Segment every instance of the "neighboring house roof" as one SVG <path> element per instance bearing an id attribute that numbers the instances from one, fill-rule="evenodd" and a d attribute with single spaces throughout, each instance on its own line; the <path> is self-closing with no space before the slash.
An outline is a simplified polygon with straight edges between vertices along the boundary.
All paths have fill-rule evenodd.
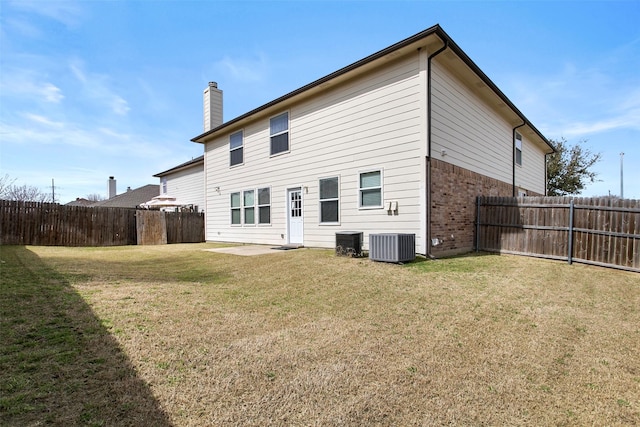
<path id="1" fill-rule="evenodd" d="M 91 206 L 96 202 L 83 198 L 75 198 L 77 199 L 66 204 L 68 206 Z"/>
<path id="2" fill-rule="evenodd" d="M 393 57 L 411 50 L 429 46 L 433 46 L 432 51 L 442 47 L 449 49 L 474 73 L 479 77 L 481 81 L 497 95 L 525 125 L 529 127 L 548 146 L 551 151 L 555 151 L 554 147 L 542 134 L 470 58 L 437 23 L 436 25 L 425 30 L 330 74 L 289 93 L 205 132 L 190 140 L 194 142 L 205 143 L 208 136 L 213 135 L 235 124 L 252 118 L 258 114 L 288 100 L 302 96 L 309 96 L 334 82 L 342 81 L 350 73 L 357 70 L 364 70 L 372 66 L 374 62 L 381 59 Z M 438 37 L 433 40 L 426 40 L 432 36 Z M 439 39 L 439 45 L 431 44 Z"/>
<path id="3" fill-rule="evenodd" d="M 160 187 L 159 185 L 149 184 L 142 187 L 124 192 L 124 193 L 117 195 L 107 200 L 101 201 L 94 204 L 91 206 L 98 207 L 113 207 L 134 208 L 150 200 L 155 196 L 159 195 Z"/>
<path id="4" fill-rule="evenodd" d="M 201 164 L 204 165 L 204 155 L 198 157 L 186 162 L 167 170 L 154 175 L 154 177 L 162 177 L 179 171 L 185 169 Z"/>

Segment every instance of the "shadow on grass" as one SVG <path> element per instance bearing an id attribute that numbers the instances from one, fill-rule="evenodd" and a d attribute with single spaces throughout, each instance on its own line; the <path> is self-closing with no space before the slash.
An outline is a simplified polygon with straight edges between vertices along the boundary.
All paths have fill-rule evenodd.
<path id="1" fill-rule="evenodd" d="M 122 425 L 136 425 L 171 426 L 169 419 L 154 397 L 149 387 L 137 374 L 126 355 L 82 298 L 60 274 L 43 263 L 37 255 L 21 246 L 0 246 L 0 373 L 0 425 L 17 426 L 46 424 L 103 426 Z"/>

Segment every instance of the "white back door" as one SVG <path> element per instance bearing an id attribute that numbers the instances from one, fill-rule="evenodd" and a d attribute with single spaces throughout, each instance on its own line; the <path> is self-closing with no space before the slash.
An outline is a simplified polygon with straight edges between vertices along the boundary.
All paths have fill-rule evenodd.
<path id="1" fill-rule="evenodd" d="M 302 197 L 302 193 L 301 188 L 288 189 L 288 244 L 296 244 L 303 245 L 303 220 Z"/>

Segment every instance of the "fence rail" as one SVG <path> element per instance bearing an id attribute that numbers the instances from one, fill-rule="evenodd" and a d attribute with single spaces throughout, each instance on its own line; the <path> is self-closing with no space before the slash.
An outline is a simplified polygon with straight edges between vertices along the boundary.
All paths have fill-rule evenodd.
<path id="1" fill-rule="evenodd" d="M 149 212 L 128 208 L 118 208 L 71 206 L 49 203 L 23 202 L 0 200 L 0 244 L 5 245 L 82 246 L 107 246 L 145 244 L 149 242 L 138 242 L 138 218 L 135 212 Z M 204 218 L 202 214 L 190 212 L 157 212 L 166 223 L 164 243 L 187 243 L 204 241 Z M 156 238 L 153 242 L 162 242 L 162 238 Z"/>
<path id="2" fill-rule="evenodd" d="M 536 197 L 515 198 L 496 197 L 479 197 L 477 201 L 476 234 L 476 246 L 479 250 L 526 255 L 611 267 L 632 271 L 640 272 L 640 200 L 625 200 L 606 198 Z"/>

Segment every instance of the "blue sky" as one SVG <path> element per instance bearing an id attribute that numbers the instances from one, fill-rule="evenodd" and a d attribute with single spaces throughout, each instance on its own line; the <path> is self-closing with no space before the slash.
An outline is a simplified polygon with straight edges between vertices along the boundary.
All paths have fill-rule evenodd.
<path id="1" fill-rule="evenodd" d="M 64 203 L 96 192 L 106 197 L 108 176 L 116 176 L 119 192 L 158 181 L 153 175 L 202 154 L 203 147 L 189 140 L 202 132 L 202 92 L 209 81 L 216 81 L 224 93 L 224 120 L 228 120 L 438 23 L 518 107 L 549 139 L 566 138 L 570 144 L 586 139 L 585 146 L 603 155 L 596 167 L 600 181 L 588 187 L 583 195 L 620 194 L 620 152 L 624 152 L 624 196 L 640 198 L 640 1 L 529 1 L 341 1 L 106 1 L 0 0 L 0 173 L 48 192 L 54 178 L 57 201 Z"/>

